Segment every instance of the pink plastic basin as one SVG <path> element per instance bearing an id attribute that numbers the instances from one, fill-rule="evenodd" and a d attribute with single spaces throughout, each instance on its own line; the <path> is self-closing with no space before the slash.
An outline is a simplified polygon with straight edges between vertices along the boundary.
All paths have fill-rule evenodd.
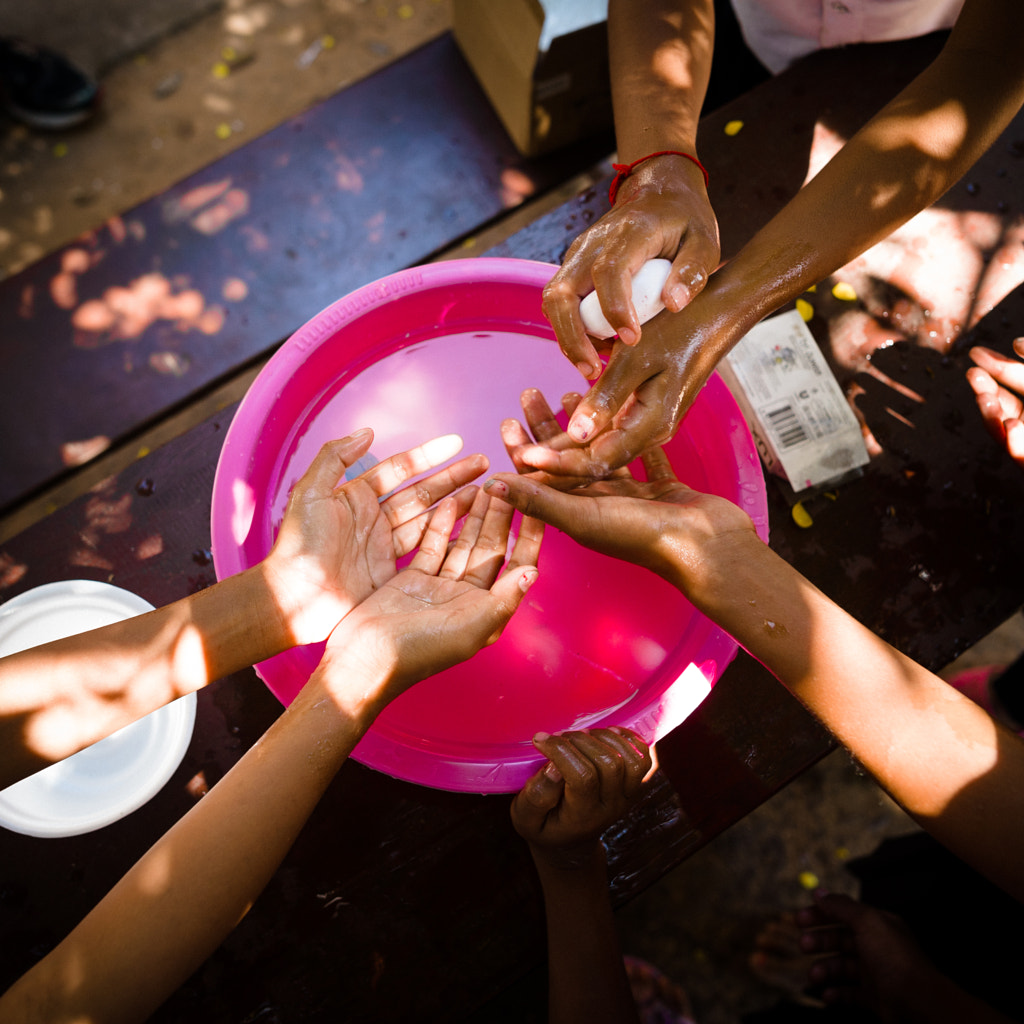
<path id="1" fill-rule="evenodd" d="M 562 355 L 541 309 L 541 291 L 557 268 L 536 262 L 484 258 L 434 264 L 397 273 L 353 292 L 318 314 L 288 340 L 255 380 L 230 426 L 218 465 L 212 501 L 213 554 L 219 579 L 260 562 L 272 545 L 291 488 L 324 442 L 369 425 L 376 431 L 372 453 L 378 460 L 438 435 L 458 432 L 466 442 L 463 452 L 484 451 L 494 470 L 512 468 L 498 435 L 502 418 L 522 416 L 518 396 L 527 387 L 540 387 L 556 409 L 561 394 L 587 385 Z M 469 661 L 418 684 L 386 709 L 352 754 L 367 766 L 415 783 L 457 791 L 498 792 L 517 790 L 543 761 L 530 742 L 536 732 L 623 724 L 654 741 L 675 727 L 699 704 L 736 652 L 735 642 L 691 606 L 673 587 L 643 569 L 589 551 L 549 528 L 541 554 L 540 577 L 500 640 Z M 729 497 L 751 515 L 762 538 L 768 539 L 763 475 L 752 438 L 726 386 L 714 375 L 700 394 L 667 450 L 679 477 L 696 488 Z M 288 651 L 257 666 L 260 677 L 286 706 L 319 662 L 322 644 Z"/>

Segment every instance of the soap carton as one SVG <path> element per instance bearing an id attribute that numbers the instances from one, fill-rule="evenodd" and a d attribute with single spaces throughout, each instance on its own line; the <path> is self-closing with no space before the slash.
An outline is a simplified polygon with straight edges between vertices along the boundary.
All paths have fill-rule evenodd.
<path id="1" fill-rule="evenodd" d="M 719 364 L 718 371 L 731 390 L 750 427 L 766 468 L 787 479 L 794 492 L 834 482 L 869 462 L 869 458 L 859 424 L 822 353 L 798 311 L 794 310 L 765 320 L 753 328 Z"/>

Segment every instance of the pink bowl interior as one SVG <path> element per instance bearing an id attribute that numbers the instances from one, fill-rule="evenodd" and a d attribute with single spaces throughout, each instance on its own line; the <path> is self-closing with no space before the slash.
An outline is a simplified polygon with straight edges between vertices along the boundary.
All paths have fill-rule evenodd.
<path id="1" fill-rule="evenodd" d="M 294 334 L 264 368 L 241 404 L 227 435 L 217 470 L 212 503 L 213 553 L 219 579 L 260 562 L 272 545 L 291 488 L 324 442 L 369 425 L 376 431 L 372 454 L 381 459 L 438 435 L 458 432 L 466 442 L 463 452 L 484 451 L 494 470 L 512 468 L 498 435 L 501 419 L 522 416 L 518 397 L 526 387 L 539 387 L 556 409 L 561 394 L 587 385 L 560 352 L 541 309 L 541 290 L 556 268 L 528 261 L 483 258 L 434 264 L 397 273 L 338 300 Z M 386 709 L 353 753 L 359 761 L 393 776 L 437 788 L 479 792 L 514 791 L 544 762 L 530 742 L 536 732 L 614 725 L 631 726 L 652 742 L 674 728 L 699 704 L 737 651 L 733 640 L 691 606 L 675 588 L 643 569 L 589 551 L 549 528 L 540 559 L 541 576 L 500 640 L 469 661 L 418 684 Z M 729 497 L 751 514 L 762 538 L 767 539 L 767 513 L 761 464 L 744 421 L 724 384 L 713 375 L 666 449 L 679 477 L 695 488 Z M 287 706 L 318 663 L 323 645 L 292 649 L 256 667 L 268 687 Z"/>

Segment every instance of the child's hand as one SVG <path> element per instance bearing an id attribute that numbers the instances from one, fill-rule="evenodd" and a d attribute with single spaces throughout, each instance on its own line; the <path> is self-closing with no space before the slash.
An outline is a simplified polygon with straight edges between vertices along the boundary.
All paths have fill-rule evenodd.
<path id="1" fill-rule="evenodd" d="M 968 381 L 975 393 L 978 406 L 986 426 L 992 436 L 1005 446 L 1011 457 L 1024 467 L 1024 399 L 1024 364 L 1018 359 L 1010 359 L 988 348 L 976 346 L 968 353 L 977 365 L 967 371 Z M 1015 355 L 1024 358 L 1024 338 L 1016 338 L 1013 344 Z"/>
<path id="2" fill-rule="evenodd" d="M 530 469 L 522 454 L 537 446 L 559 448 L 569 443 L 542 393 L 530 388 L 520 396 L 527 427 L 512 419 L 502 423 L 502 438 L 519 475 L 497 473 L 483 484 L 487 492 L 514 504 L 522 513 L 537 517 L 569 534 L 578 542 L 597 551 L 647 567 L 685 590 L 695 580 L 679 578 L 681 560 L 690 568 L 699 567 L 706 554 L 703 545 L 732 533 L 754 534 L 753 522 L 736 505 L 721 497 L 699 493 L 678 480 L 662 448 L 652 448 L 642 457 L 645 481 L 636 480 L 628 467 L 619 468 L 600 481 L 552 477 Z M 563 408 L 570 414 L 580 399 L 576 393 L 562 397 Z"/>
<path id="3" fill-rule="evenodd" d="M 329 688 L 342 700 L 382 699 L 385 703 L 416 682 L 464 660 L 497 639 L 537 575 L 536 565 L 543 533 L 542 523 L 524 518 L 509 561 L 502 574 L 514 510 L 509 505 L 478 492 L 457 540 L 448 544 L 459 510 L 456 498 L 447 498 L 439 505 L 408 568 L 389 579 L 345 617 L 331 635 L 320 670 L 327 674 Z M 366 684 L 360 684 L 358 693 L 347 694 L 353 679 L 381 681 L 380 693 L 369 693 Z"/>
<path id="4" fill-rule="evenodd" d="M 461 439 L 454 435 L 438 438 L 384 460 L 351 481 L 343 481 L 346 470 L 368 452 L 373 436 L 369 429 L 324 445 L 311 465 L 293 489 L 276 543 L 261 567 L 296 645 L 322 641 L 349 611 L 396 574 L 396 559 L 414 549 L 424 535 L 432 504 L 478 477 L 487 467 L 487 458 L 481 454 L 468 456 L 414 484 L 396 491 L 405 481 L 449 459 L 462 448 Z M 465 489 L 457 495 L 457 515 L 466 513 L 476 489 Z"/>
<path id="5" fill-rule="evenodd" d="M 530 779 L 514 799 L 511 812 L 514 827 L 529 844 L 535 860 L 553 868 L 572 869 L 589 863 L 602 833 L 624 813 L 640 792 L 642 783 L 652 764 L 648 745 L 633 731 L 623 727 L 573 732 L 557 736 L 539 735 L 533 740 L 535 745 L 550 761 Z"/>

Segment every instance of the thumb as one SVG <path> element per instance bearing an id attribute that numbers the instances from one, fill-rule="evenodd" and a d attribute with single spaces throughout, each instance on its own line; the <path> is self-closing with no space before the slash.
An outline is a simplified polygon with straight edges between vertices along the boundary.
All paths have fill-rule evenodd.
<path id="1" fill-rule="evenodd" d="M 488 645 L 496 641 L 519 606 L 524 596 L 540 576 L 536 566 L 528 565 L 508 569 L 490 588 L 492 603 L 491 622 L 492 630 L 484 645 Z"/>
<path id="2" fill-rule="evenodd" d="M 324 444 L 300 481 L 300 485 L 303 489 L 313 486 L 316 490 L 327 493 L 333 490 L 345 474 L 346 470 L 368 451 L 373 439 L 373 431 L 369 428 L 363 428 L 350 435 Z"/>
<path id="3" fill-rule="evenodd" d="M 514 799 L 511 810 L 513 823 L 519 833 L 526 838 L 540 833 L 547 817 L 558 805 L 564 793 L 564 781 L 555 765 L 549 761 L 529 779 Z"/>
<path id="4" fill-rule="evenodd" d="M 647 362 L 642 347 L 629 347 L 617 342 L 612 351 L 612 355 L 597 382 L 582 399 L 573 412 L 566 429 L 571 439 L 579 443 L 587 442 L 608 426 L 636 389 L 654 374 Z"/>

